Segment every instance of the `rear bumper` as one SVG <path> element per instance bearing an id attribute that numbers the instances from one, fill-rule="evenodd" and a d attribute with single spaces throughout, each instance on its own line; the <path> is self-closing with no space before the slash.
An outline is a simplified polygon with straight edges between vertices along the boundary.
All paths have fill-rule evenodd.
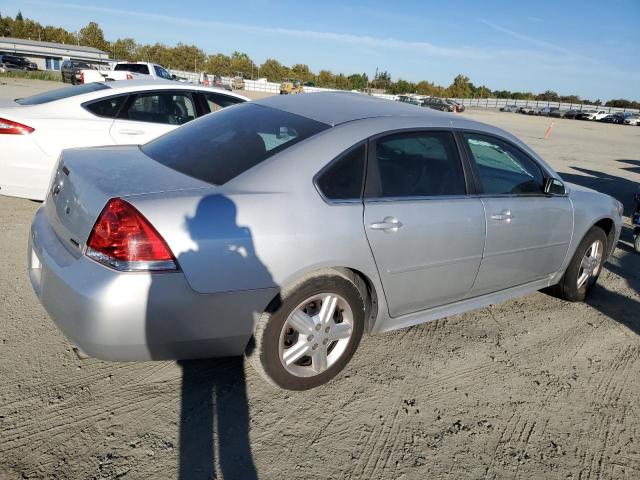
<path id="1" fill-rule="evenodd" d="M 72 343 L 91 356 L 110 361 L 128 361 L 201 358 L 243 354 L 258 317 L 276 293 L 276 288 L 211 294 L 198 294 L 191 289 L 182 273 L 120 273 L 105 267 L 64 246 L 49 225 L 44 209 L 40 207 L 33 222 L 29 240 L 28 272 L 34 291 L 56 325 Z"/>
<path id="2" fill-rule="evenodd" d="M 2 135 L 0 146 L 0 194 L 10 196 L 39 200 L 43 200 L 50 181 L 51 174 L 56 158 L 46 155 L 39 147 L 30 135 Z"/>

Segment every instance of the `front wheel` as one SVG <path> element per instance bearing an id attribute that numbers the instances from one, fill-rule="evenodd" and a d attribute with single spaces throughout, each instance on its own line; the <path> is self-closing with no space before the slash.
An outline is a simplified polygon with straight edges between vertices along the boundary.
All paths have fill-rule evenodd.
<path id="1" fill-rule="evenodd" d="M 605 233 L 601 228 L 595 226 L 590 229 L 582 240 L 577 249 L 562 278 L 558 284 L 552 287 L 552 292 L 557 296 L 566 300 L 574 302 L 584 301 L 588 293 L 597 281 L 605 258 L 605 254 L 607 247 L 607 237 Z"/>
<path id="2" fill-rule="evenodd" d="M 282 291 L 280 295 L 261 316 L 255 330 L 253 340 L 247 351 L 247 356 L 254 367 L 268 382 L 281 388 L 292 390 L 307 390 L 326 383 L 343 369 L 355 353 L 363 333 L 365 316 L 365 302 L 356 276 L 331 270 L 327 270 L 309 276 Z"/>

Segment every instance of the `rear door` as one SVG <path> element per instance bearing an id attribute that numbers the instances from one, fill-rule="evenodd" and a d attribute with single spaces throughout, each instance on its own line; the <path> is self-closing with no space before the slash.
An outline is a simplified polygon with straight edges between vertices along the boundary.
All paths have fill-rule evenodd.
<path id="1" fill-rule="evenodd" d="M 143 144 L 196 118 L 196 109 L 193 96 L 190 91 L 182 90 L 172 91 L 166 90 L 150 91 L 130 95 L 127 102 L 121 110 L 110 130 L 110 135 L 117 144 Z"/>
<path id="2" fill-rule="evenodd" d="M 567 196 L 544 195 L 543 191 L 546 173 L 536 162 L 520 149 L 504 139 L 480 133 L 465 133 L 463 136 L 483 191 L 481 197 L 485 208 L 487 231 L 485 251 L 479 273 L 471 294 L 476 296 L 531 282 L 545 278 L 559 270 L 567 252 L 573 228 L 573 212 L 571 202 Z"/>
<path id="3" fill-rule="evenodd" d="M 446 130 L 403 133 L 381 137 L 372 142 L 369 151 L 364 206 L 364 228 L 377 265 L 389 308 L 390 316 L 394 317 L 460 300 L 468 293 L 474 283 L 480 264 L 485 240 L 485 217 L 481 200 L 467 195 L 467 182 L 454 135 Z"/>

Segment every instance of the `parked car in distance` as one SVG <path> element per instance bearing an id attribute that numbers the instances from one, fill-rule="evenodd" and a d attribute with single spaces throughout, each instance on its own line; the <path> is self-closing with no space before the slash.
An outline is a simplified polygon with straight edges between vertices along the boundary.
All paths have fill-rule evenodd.
<path id="1" fill-rule="evenodd" d="M 581 110 L 573 109 L 566 111 L 563 118 L 574 119 L 575 119 L 577 115 L 581 112 Z"/>
<path id="2" fill-rule="evenodd" d="M 38 70 L 36 63 L 31 61 L 24 57 L 12 54 L 0 53 L 0 64 L 4 64 L 7 71 L 12 70 L 34 71 Z"/>
<path id="3" fill-rule="evenodd" d="M 79 82 L 84 84 L 88 83 L 108 81 L 129 80 L 137 79 L 144 80 L 173 80 L 172 75 L 163 67 L 157 64 L 146 62 L 120 62 L 115 64 L 112 70 L 108 70 L 86 69 L 80 70 L 80 75 Z"/>
<path id="4" fill-rule="evenodd" d="M 214 75 L 213 78 L 211 87 L 212 86 L 216 88 L 223 89 L 228 91 L 232 91 L 232 88 L 230 84 L 226 83 L 224 83 L 222 77 L 219 75 Z"/>
<path id="5" fill-rule="evenodd" d="M 40 200 L 45 198 L 48 184 L 56 160 L 64 148 L 127 144 L 143 144 L 196 118 L 237 103 L 247 101 L 245 97 L 225 91 L 188 84 L 164 81 L 123 81 L 119 82 L 99 82 L 53 90 L 5 104 L 0 107 L 0 166 L 0 194 Z"/>
<path id="6" fill-rule="evenodd" d="M 619 124 L 623 124 L 625 119 L 630 116 L 631 116 L 631 112 L 614 112 L 616 113 L 609 114 L 599 120 L 600 122 L 609 123 Z"/>
<path id="7" fill-rule="evenodd" d="M 303 92 L 303 87 L 302 83 L 298 80 L 294 79 L 286 79 L 281 82 L 279 89 L 280 94 L 295 94 Z"/>
<path id="8" fill-rule="evenodd" d="M 500 111 L 505 112 L 518 112 L 520 111 L 520 107 L 516 105 L 506 105 L 500 108 Z"/>
<path id="9" fill-rule="evenodd" d="M 398 101 L 402 103 L 405 103 L 413 105 L 420 106 L 423 104 L 424 99 L 415 95 L 399 95 L 398 97 Z M 366 92 L 369 93 L 370 95 L 370 92 Z"/>
<path id="10" fill-rule="evenodd" d="M 538 115 L 545 116 L 550 116 L 554 112 L 558 112 L 560 111 L 558 107 L 544 107 L 539 110 Z"/>
<path id="11" fill-rule="evenodd" d="M 581 301 L 588 295 L 618 239 L 622 225 L 622 204 L 607 195 L 565 182 L 543 159 L 510 133 L 482 123 L 359 94 L 328 92 L 307 95 L 279 95 L 235 106 L 196 120 L 141 147 L 125 146 L 65 150 L 58 161 L 45 202 L 36 213 L 29 238 L 28 271 L 32 286 L 50 316 L 71 342 L 88 355 L 116 362 L 245 355 L 267 381 L 284 389 L 305 390 L 326 383 L 347 365 L 365 332 L 375 334 L 427 322 L 547 288 L 566 301 Z"/>
<path id="12" fill-rule="evenodd" d="M 78 61 L 70 60 L 65 60 L 61 66 L 61 76 L 63 83 L 70 83 L 74 85 L 81 83 L 81 76 L 82 70 L 89 70 L 93 68 L 87 63 Z"/>
<path id="13" fill-rule="evenodd" d="M 423 99 L 422 106 L 435 110 L 446 112 L 454 112 L 456 107 L 446 100 L 433 97 Z"/>
<path id="14" fill-rule="evenodd" d="M 447 99 L 446 101 L 451 105 L 454 107 L 454 111 L 458 113 L 464 112 L 465 110 L 465 106 L 455 101 L 456 100 Z"/>
<path id="15" fill-rule="evenodd" d="M 604 110 L 600 109 L 601 110 L 591 109 L 586 109 L 579 112 L 575 117 L 576 119 L 581 120 L 598 120 L 604 117 L 609 114 Z"/>
<path id="16" fill-rule="evenodd" d="M 564 118 L 564 117 L 568 111 L 569 110 L 562 110 L 558 108 L 551 110 L 548 115 L 550 117 L 560 118 Z"/>
<path id="17" fill-rule="evenodd" d="M 626 125 L 640 125 L 640 114 L 636 113 L 633 114 L 624 119 L 623 123 Z"/>
<path id="18" fill-rule="evenodd" d="M 524 107 L 520 107 L 520 113 L 530 115 L 538 114 L 536 113 L 540 110 L 536 107 L 532 106 L 522 106 Z"/>

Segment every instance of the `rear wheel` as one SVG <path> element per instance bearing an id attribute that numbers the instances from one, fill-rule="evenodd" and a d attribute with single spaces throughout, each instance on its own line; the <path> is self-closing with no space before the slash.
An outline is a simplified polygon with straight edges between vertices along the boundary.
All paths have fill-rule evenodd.
<path id="1" fill-rule="evenodd" d="M 601 228 L 593 226 L 585 236 L 579 245 L 560 282 L 556 285 L 552 287 L 552 292 L 557 296 L 566 300 L 574 302 L 583 301 L 586 297 L 589 291 L 597 281 L 599 275 L 605 258 L 605 254 L 607 246 L 607 236 Z"/>
<path id="2" fill-rule="evenodd" d="M 326 270 L 309 276 L 282 291 L 280 295 L 262 315 L 255 329 L 253 341 L 246 354 L 254 367 L 266 380 L 276 386 L 291 390 L 306 390 L 326 383 L 344 368 L 357 349 L 364 329 L 365 305 L 357 277 L 331 270 Z"/>
<path id="3" fill-rule="evenodd" d="M 634 240 L 634 248 L 636 252 L 640 253 L 640 229 L 637 229 L 635 233 Z"/>

